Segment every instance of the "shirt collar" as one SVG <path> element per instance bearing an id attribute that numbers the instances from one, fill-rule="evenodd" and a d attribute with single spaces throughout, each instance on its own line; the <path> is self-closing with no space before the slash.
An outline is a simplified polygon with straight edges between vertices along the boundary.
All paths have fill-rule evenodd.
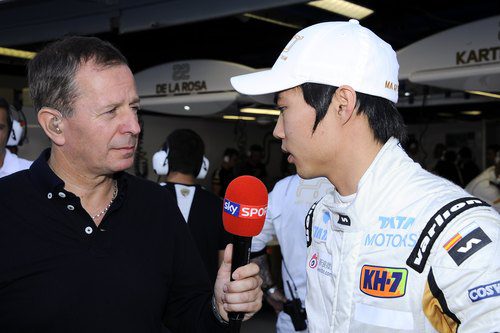
<path id="1" fill-rule="evenodd" d="M 33 163 L 30 168 L 33 179 L 43 193 L 56 193 L 64 190 L 65 182 L 59 178 L 49 166 L 48 161 L 51 153 L 51 149 L 47 147 Z M 126 173 L 124 172 L 117 172 L 114 177 L 117 181 L 119 193 L 118 197 L 121 202 L 124 198 L 124 194 L 127 188 Z M 64 199 L 64 196 L 60 197 Z"/>

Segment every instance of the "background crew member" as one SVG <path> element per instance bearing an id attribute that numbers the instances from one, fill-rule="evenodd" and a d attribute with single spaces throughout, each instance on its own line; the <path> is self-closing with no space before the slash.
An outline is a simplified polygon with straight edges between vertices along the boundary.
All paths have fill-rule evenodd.
<path id="1" fill-rule="evenodd" d="M 396 55 L 391 46 L 353 19 L 348 22 L 327 22 L 314 25 L 302 30 L 295 35 L 270 70 L 232 78 L 232 85 L 242 94 L 262 94 L 276 92 L 278 108 L 282 111 L 273 134 L 282 141 L 282 149 L 290 153 L 288 160 L 296 165 L 298 174 L 304 178 L 326 176 L 336 189 L 323 198 L 307 216 L 308 255 L 307 260 L 308 286 L 306 304 L 310 332 L 368 332 L 372 333 L 401 332 L 495 332 L 500 326 L 499 257 L 500 217 L 494 209 L 450 182 L 424 170 L 405 153 L 400 144 L 406 133 L 402 118 L 395 106 L 398 98 L 398 65 Z"/>
<path id="2" fill-rule="evenodd" d="M 196 178 L 201 179 L 205 178 L 209 167 L 208 159 L 204 156 L 205 152 L 204 142 L 198 134 L 189 129 L 179 129 L 172 132 L 163 144 L 163 148 L 153 160 L 153 165 L 158 174 L 166 175 L 167 184 L 163 183 L 170 191 L 176 199 L 179 207 L 192 235 L 213 284 L 215 281 L 218 269 L 223 259 L 224 249 L 229 242 L 229 235 L 224 229 L 222 221 L 222 202 L 221 198 L 195 184 Z"/>
<path id="3" fill-rule="evenodd" d="M 227 187 L 232 180 L 236 178 L 235 167 L 238 161 L 238 151 L 233 148 L 226 148 L 224 152 L 223 160 L 220 167 L 215 170 L 212 177 L 212 190 L 217 196 L 224 197 Z"/>
<path id="4" fill-rule="evenodd" d="M 0 97 L 0 178 L 9 175 L 18 171 L 23 170 L 29 168 L 32 162 L 18 157 L 17 155 L 12 153 L 6 148 L 13 125 L 13 121 L 10 114 L 10 106 L 8 102 L 2 97 Z"/>
<path id="5" fill-rule="evenodd" d="M 500 213 L 500 151 L 496 152 L 495 164 L 489 167 L 481 173 L 468 184 L 465 189 L 470 193 L 475 196 L 484 200 L 490 204 Z"/>
<path id="6" fill-rule="evenodd" d="M 28 169 L 0 179 L 0 209 L 3 215 L 0 221 L 0 329 L 1 333 L 20 332 L 48 332 L 52 333 L 83 332 L 216 332 L 224 328 L 222 319 L 227 320 L 227 311 L 244 311 L 247 318 L 260 308 L 261 292 L 257 265 L 249 264 L 233 272 L 234 281 L 230 282 L 231 245 L 227 249 L 215 285 L 211 286 L 186 224 L 173 198 L 167 190 L 151 182 L 132 176 L 122 171 L 132 166 L 140 128 L 137 117 L 139 101 L 133 76 L 123 55 L 108 43 L 92 37 L 72 37 L 50 44 L 29 63 L 28 76 L 31 94 L 40 125 L 52 143 Z"/>
<path id="7" fill-rule="evenodd" d="M 283 303 L 295 297 L 299 298 L 303 306 L 305 305 L 306 287 L 306 240 L 304 230 L 304 222 L 308 211 L 313 204 L 334 188 L 325 177 L 306 180 L 302 179 L 297 175 L 292 175 L 277 182 L 269 196 L 267 213 L 264 227 L 261 233 L 252 239 L 252 260 L 260 266 L 260 274 L 263 280 L 262 288 L 265 294 L 265 298 L 278 314 L 276 329 L 278 333 L 288 333 L 296 331 L 289 314 L 283 313 Z M 285 297 L 282 290 L 278 289 L 271 276 L 266 253 L 266 245 L 273 237 L 277 237 L 283 259 L 281 271 Z M 287 283 L 296 288 L 295 295 L 291 295 Z"/>

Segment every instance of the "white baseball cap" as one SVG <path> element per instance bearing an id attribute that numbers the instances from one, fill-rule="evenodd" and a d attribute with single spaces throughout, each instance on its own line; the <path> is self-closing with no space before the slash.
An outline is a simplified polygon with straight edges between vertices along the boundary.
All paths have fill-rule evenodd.
<path id="1" fill-rule="evenodd" d="M 231 83 L 238 92 L 248 95 L 254 95 L 267 94 L 289 89 L 307 82 L 324 84 L 338 87 L 342 85 L 349 85 L 356 91 L 371 95 L 382 97 L 396 103 L 398 99 L 398 73 L 399 65 L 394 51 L 391 46 L 368 29 L 361 26 L 357 20 L 352 19 L 347 22 L 326 22 L 313 25 L 302 30 L 295 35 L 284 49 L 271 69 L 254 73 L 236 76 L 231 78 Z"/>

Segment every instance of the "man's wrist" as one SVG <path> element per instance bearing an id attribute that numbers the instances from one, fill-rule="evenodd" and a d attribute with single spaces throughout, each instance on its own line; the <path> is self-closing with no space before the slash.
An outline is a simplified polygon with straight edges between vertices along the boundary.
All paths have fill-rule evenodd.
<path id="1" fill-rule="evenodd" d="M 211 302 L 212 310 L 214 315 L 218 321 L 218 322 L 222 324 L 227 325 L 230 323 L 223 318 L 222 317 L 217 308 L 216 300 L 215 299 L 215 295 L 213 295 L 212 298 Z"/>

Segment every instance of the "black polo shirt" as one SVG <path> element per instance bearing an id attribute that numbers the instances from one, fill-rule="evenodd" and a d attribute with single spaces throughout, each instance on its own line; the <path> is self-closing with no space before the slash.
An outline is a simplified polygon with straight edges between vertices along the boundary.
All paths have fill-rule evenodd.
<path id="1" fill-rule="evenodd" d="M 182 332 L 216 332 L 222 329 L 213 315 L 210 302 L 213 290 L 191 236 L 173 197 L 157 184 L 134 177 L 124 172 L 116 174 L 119 193 L 98 228 L 82 207 L 79 198 L 64 189 L 64 182 L 53 173 L 47 163 L 50 152 L 48 148 L 33 164 L 30 169 L 0 179 L 0 333 L 48 332 L 53 333 L 93 332 L 121 332 Z"/>

